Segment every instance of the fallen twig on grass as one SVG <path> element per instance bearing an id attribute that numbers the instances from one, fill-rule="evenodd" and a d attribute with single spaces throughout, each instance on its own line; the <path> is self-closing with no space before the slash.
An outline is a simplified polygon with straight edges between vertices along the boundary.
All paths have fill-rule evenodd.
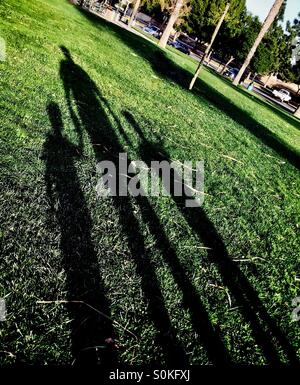
<path id="1" fill-rule="evenodd" d="M 203 246 L 198 246 L 194 245 L 196 246 L 182 246 L 182 248 L 196 248 L 201 249 L 212 250 L 212 248 Z"/>
<path id="2" fill-rule="evenodd" d="M 221 286 L 214 284 L 208 284 L 208 286 L 214 287 L 225 291 L 228 299 L 229 305 L 230 309 L 232 305 L 232 302 L 228 289 L 222 286 Z"/>
<path id="3" fill-rule="evenodd" d="M 40 300 L 35 303 L 44 304 L 65 304 L 72 303 L 83 304 L 96 312 L 105 318 L 110 320 L 114 324 L 133 336 L 134 338 L 138 339 L 138 338 L 135 334 L 125 327 L 121 325 L 121 324 L 114 320 L 109 316 L 95 308 L 87 303 L 83 301 L 77 300 L 56 300 L 52 301 L 46 300 Z"/>
<path id="4" fill-rule="evenodd" d="M 223 154 L 219 154 L 222 156 L 226 158 L 239 163 L 244 164 L 243 162 L 236 159 L 230 156 L 225 155 Z"/>
<path id="5" fill-rule="evenodd" d="M 260 257 L 252 257 L 254 258 L 242 259 L 232 259 L 232 261 L 237 262 L 253 262 L 253 261 L 258 259 L 264 261 L 265 261 L 265 259 Z"/>

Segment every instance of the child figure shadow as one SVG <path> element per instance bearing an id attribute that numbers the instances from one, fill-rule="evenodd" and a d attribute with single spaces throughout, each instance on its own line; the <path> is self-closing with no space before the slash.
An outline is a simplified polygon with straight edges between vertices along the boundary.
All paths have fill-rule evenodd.
<path id="1" fill-rule="evenodd" d="M 66 276 L 68 297 L 63 299 L 68 301 L 68 307 L 71 320 L 71 337 L 73 362 L 80 365 L 111 364 L 115 361 L 113 338 L 113 328 L 109 316 L 109 304 L 104 291 L 104 285 L 101 279 L 96 252 L 91 239 L 92 222 L 78 178 L 74 162 L 79 156 L 81 149 L 74 145 L 62 135 L 63 127 L 62 117 L 59 107 L 56 103 L 50 103 L 47 107 L 47 112 L 53 129 L 47 136 L 43 151 L 43 158 L 45 162 L 45 174 L 46 188 L 53 218 L 60 231 L 60 248 L 63 260 L 63 265 Z M 101 312 L 103 315 L 92 310 L 89 305 Z"/>

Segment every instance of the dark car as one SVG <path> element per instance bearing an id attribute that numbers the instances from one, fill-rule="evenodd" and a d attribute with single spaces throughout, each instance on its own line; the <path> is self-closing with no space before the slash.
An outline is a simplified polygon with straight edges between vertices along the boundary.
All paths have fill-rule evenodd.
<path id="1" fill-rule="evenodd" d="M 226 76 L 227 76 L 233 80 L 237 75 L 239 71 L 239 69 L 237 68 L 233 68 L 226 70 L 224 74 Z"/>

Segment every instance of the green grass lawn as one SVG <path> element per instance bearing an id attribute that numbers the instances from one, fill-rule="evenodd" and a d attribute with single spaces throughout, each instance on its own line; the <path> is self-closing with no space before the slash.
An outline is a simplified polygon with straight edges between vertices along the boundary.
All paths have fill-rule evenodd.
<path id="1" fill-rule="evenodd" d="M 0 323 L 0 361 L 2 365 L 25 364 L 75 364 L 95 361 L 143 364 L 260 364 L 293 363 L 300 359 L 300 324 L 291 320 L 292 299 L 300 295 L 299 266 L 300 125 L 299 121 L 204 69 L 192 93 L 186 89 L 196 65 L 193 60 L 172 50 L 161 50 L 152 43 L 82 11 L 63 0 L 3 0 L 0 4 L 0 36 L 6 40 L 7 60 L 0 63 L 0 163 L 0 242 L 1 258 L 0 297 L 6 298 L 7 320 Z M 98 199 L 95 192 L 97 182 L 96 165 L 99 160 L 115 159 L 119 152 L 127 152 L 130 159 L 155 160 L 205 160 L 205 202 L 201 208 L 185 208 L 178 197 L 151 197 Z M 96 311 L 81 303 L 71 301 L 85 301 Z M 43 303 L 37 301 L 68 301 Z"/>

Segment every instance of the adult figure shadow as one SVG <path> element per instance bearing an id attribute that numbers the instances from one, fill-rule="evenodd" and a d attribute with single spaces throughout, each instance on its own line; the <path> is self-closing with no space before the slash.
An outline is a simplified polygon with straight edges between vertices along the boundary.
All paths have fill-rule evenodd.
<path id="1" fill-rule="evenodd" d="M 46 139 L 43 150 L 43 159 L 45 163 L 45 175 L 46 189 L 51 209 L 51 218 L 60 231 L 60 248 L 63 260 L 63 265 L 66 275 L 66 284 L 67 296 L 66 300 L 71 320 L 71 338 L 73 363 L 76 365 L 111 364 L 115 362 L 115 358 L 113 342 L 114 333 L 111 320 L 108 318 L 110 313 L 110 306 L 105 294 L 104 285 L 100 275 L 97 254 L 93 245 L 91 237 L 92 222 L 78 178 L 75 166 L 75 162 L 81 152 L 81 148 L 74 145 L 63 135 L 63 123 L 59 106 L 55 103 L 49 103 L 47 111 L 52 128 Z M 86 305 L 90 306 L 104 314 L 101 315 Z"/>
<path id="2" fill-rule="evenodd" d="M 94 82 L 80 66 L 76 64 L 67 48 L 60 47 L 65 57 L 60 66 L 60 76 L 64 86 L 66 99 L 80 142 L 85 131 L 93 149 L 94 155 L 97 162 L 104 160 L 110 160 L 118 165 L 118 154 L 125 152 L 121 145 L 108 117 L 106 111 L 111 115 L 120 130 L 121 126 L 116 116 Z M 129 197 L 113 197 L 113 204 L 118 214 L 124 240 L 128 245 L 138 273 L 141 278 L 142 291 L 148 307 L 148 313 L 157 331 L 154 343 L 160 346 L 166 363 L 182 365 L 186 362 L 186 354 L 171 323 L 169 315 L 164 303 L 164 298 L 155 271 L 155 267 L 149 256 L 145 243 L 141 227 L 134 213 L 134 209 Z M 152 363 L 161 363 L 154 358 Z"/>
<path id="3" fill-rule="evenodd" d="M 195 207 L 191 208 L 185 207 L 185 200 L 191 198 L 183 194 L 182 198 L 171 193 L 171 195 L 179 210 L 185 218 L 188 224 L 207 249 L 208 262 L 213 264 L 218 268 L 224 284 L 229 290 L 246 321 L 248 321 L 251 327 L 253 336 L 260 347 L 268 363 L 276 365 L 282 363 L 280 355 L 283 351 L 290 364 L 299 364 L 299 360 L 293 346 L 289 342 L 281 330 L 270 316 L 258 296 L 258 294 L 251 285 L 247 278 L 230 257 L 223 241 L 214 225 L 201 207 Z M 161 142 L 153 143 L 147 140 L 141 128 L 135 119 L 129 111 L 123 111 L 124 116 L 140 138 L 140 158 L 150 167 L 152 161 L 166 161 L 170 162 L 170 157 L 161 145 Z M 158 239 L 164 245 L 165 241 L 157 224 L 152 227 Z M 172 186 L 174 179 L 178 180 L 182 179 L 174 172 L 173 179 L 170 184 Z M 183 184 L 182 191 L 185 191 Z"/>

